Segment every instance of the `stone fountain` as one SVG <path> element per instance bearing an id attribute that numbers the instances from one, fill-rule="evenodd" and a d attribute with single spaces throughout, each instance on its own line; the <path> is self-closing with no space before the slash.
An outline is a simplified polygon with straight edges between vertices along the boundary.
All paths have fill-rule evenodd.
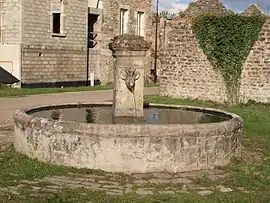
<path id="1" fill-rule="evenodd" d="M 111 172 L 136 173 L 165 172 L 172 173 L 212 168 L 226 165 L 232 156 L 236 156 L 240 153 L 243 124 L 242 118 L 234 114 L 215 109 L 188 106 L 156 104 L 143 104 L 144 63 L 146 52 L 149 48 L 149 44 L 141 37 L 125 35 L 116 37 L 110 45 L 115 59 L 115 85 L 113 102 L 75 104 L 67 104 L 48 106 L 41 106 L 28 109 L 17 110 L 14 116 L 14 133 L 15 137 L 14 144 L 15 150 L 32 158 L 36 158 L 41 161 L 53 164 L 58 164 L 80 168 L 100 169 Z"/>
<path id="2" fill-rule="evenodd" d="M 115 86 L 114 91 L 114 98 L 113 102 L 114 108 L 114 117 L 127 117 L 132 116 L 139 117 L 143 117 L 143 101 L 144 79 L 144 75 L 145 61 L 146 51 L 149 51 L 150 46 L 142 37 L 138 36 L 126 35 L 115 37 L 112 43 L 110 43 L 110 47 L 113 51 L 113 55 L 116 59 L 114 73 L 114 82 Z"/>

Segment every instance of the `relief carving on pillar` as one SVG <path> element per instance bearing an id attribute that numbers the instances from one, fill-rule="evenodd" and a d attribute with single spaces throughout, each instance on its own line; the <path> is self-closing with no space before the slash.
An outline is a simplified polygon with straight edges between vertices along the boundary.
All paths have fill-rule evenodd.
<path id="1" fill-rule="evenodd" d="M 122 80 L 124 80 L 127 88 L 130 92 L 134 93 L 135 85 L 136 85 L 136 81 L 140 78 L 140 74 L 136 69 L 132 70 L 130 70 L 125 69 L 122 73 L 120 77 L 121 77 Z"/>

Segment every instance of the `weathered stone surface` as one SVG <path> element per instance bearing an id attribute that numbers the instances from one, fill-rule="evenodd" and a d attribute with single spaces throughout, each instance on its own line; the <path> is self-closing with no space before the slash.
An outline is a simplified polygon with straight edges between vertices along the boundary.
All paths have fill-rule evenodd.
<path id="1" fill-rule="evenodd" d="M 136 180 L 138 180 L 143 179 L 144 180 L 149 178 L 149 174 L 143 173 L 135 173 L 131 174 L 131 177 Z"/>
<path id="2" fill-rule="evenodd" d="M 58 189 L 62 187 L 58 185 L 49 185 L 45 187 L 55 189 Z"/>
<path id="3" fill-rule="evenodd" d="M 196 189 L 206 191 L 204 190 L 214 189 L 211 187 L 195 187 Z"/>
<path id="4" fill-rule="evenodd" d="M 23 180 L 21 181 L 20 182 L 20 183 L 31 184 L 31 185 L 38 184 L 40 182 L 38 181 L 33 181 Z"/>
<path id="5" fill-rule="evenodd" d="M 110 45 L 113 51 L 113 54 L 115 58 L 114 79 L 114 98 L 113 102 L 114 106 L 114 117 L 143 117 L 143 101 L 144 79 L 144 72 L 145 64 L 144 60 L 146 55 L 146 51 L 150 48 L 148 44 L 142 37 L 126 35 L 116 37 Z"/>
<path id="6" fill-rule="evenodd" d="M 203 52 L 199 45 L 194 32 L 192 29 L 192 19 L 181 18 L 166 22 L 166 30 L 164 32 L 163 30 L 166 40 L 162 42 L 162 51 L 159 57 L 161 64 L 160 82 L 161 86 L 161 95 L 168 96 L 175 98 L 190 99 L 211 100 L 217 102 L 223 103 L 229 100 L 224 79 L 222 76 L 220 71 L 214 69 L 207 57 Z M 258 41 L 254 44 L 252 49 L 244 64 L 240 81 L 239 97 L 236 102 L 245 103 L 252 99 L 257 102 L 270 103 L 270 83 L 268 79 L 270 74 L 270 68 L 268 60 L 264 60 L 269 57 L 270 25 L 270 19 L 268 18 L 262 28 L 260 34 Z"/>
<path id="7" fill-rule="evenodd" d="M 43 181 L 47 182 L 51 182 L 55 184 L 56 185 L 71 184 L 78 184 L 82 182 L 82 181 L 75 180 L 71 180 L 69 177 L 61 176 L 56 176 L 52 177 L 47 177 L 43 178 Z"/>
<path id="8" fill-rule="evenodd" d="M 176 193 L 181 193 L 179 194 L 183 193 L 185 194 L 190 193 L 186 190 L 177 190 Z"/>
<path id="9" fill-rule="evenodd" d="M 20 12 L 21 14 L 21 4 L 20 6 L 21 1 L 19 0 L 13 0 L 11 1 L 3 1 L 2 5 L 3 11 L 2 16 L 3 14 L 3 25 L 0 25 L 4 27 L 5 27 L 5 31 L 1 31 L 0 35 L 1 34 L 5 43 L 10 43 L 12 44 L 21 42 L 20 41 L 20 36 L 21 32 L 20 31 L 21 20 L 20 16 L 21 18 Z"/>
<path id="10" fill-rule="evenodd" d="M 249 193 L 251 191 L 247 191 L 244 187 L 237 187 L 237 191 L 238 190 L 244 193 Z"/>
<path id="11" fill-rule="evenodd" d="M 217 175 L 213 174 L 209 174 L 208 176 L 207 174 L 207 178 L 208 178 L 213 181 L 217 180 L 218 179 L 219 179 Z"/>
<path id="12" fill-rule="evenodd" d="M 211 100 L 217 102 L 223 102 L 227 101 L 226 88 L 222 75 L 215 70 L 200 47 L 192 28 L 192 21 L 185 19 L 180 20 L 176 20 L 168 22 L 166 28 L 166 40 L 162 54 L 160 58 L 162 66 L 160 80 L 161 95 L 168 96 L 175 98 L 190 99 Z"/>
<path id="13" fill-rule="evenodd" d="M 140 185 L 147 184 L 149 182 L 145 180 L 135 180 L 133 183 L 136 185 Z"/>
<path id="14" fill-rule="evenodd" d="M 156 184 L 169 184 L 173 181 L 170 179 L 151 179 L 150 178 L 149 183 Z"/>
<path id="15" fill-rule="evenodd" d="M 19 188 L 22 188 L 26 186 L 25 184 L 20 184 L 15 187 Z"/>
<path id="16" fill-rule="evenodd" d="M 4 192 L 8 191 L 8 188 L 0 188 L 1 193 L 2 192 Z"/>
<path id="17" fill-rule="evenodd" d="M 82 187 L 86 187 L 86 186 L 93 189 L 96 189 L 101 187 L 101 184 L 89 182 L 81 182 L 80 185 L 84 186 Z"/>
<path id="18" fill-rule="evenodd" d="M 100 175 L 92 174 L 86 175 L 84 174 L 80 176 L 80 175 L 72 173 L 70 173 L 67 175 L 75 176 L 75 182 L 76 180 L 81 181 L 92 181 L 97 179 L 100 180 L 104 179 L 104 176 Z M 106 176 L 108 176 L 107 174 Z"/>
<path id="19" fill-rule="evenodd" d="M 138 173 L 164 172 L 164 171 L 172 173 L 212 168 L 225 165 L 229 162 L 231 156 L 237 155 L 241 148 L 241 141 L 243 122 L 241 118 L 233 114 L 213 109 L 195 108 L 196 111 L 213 112 L 217 111 L 221 114 L 233 117 L 229 120 L 221 123 L 211 123 L 191 125 L 142 125 L 138 124 L 124 125 L 101 125 L 78 123 L 66 121 L 55 121 L 43 118 L 33 117 L 20 110 L 16 112 L 14 117 L 15 125 L 15 139 L 14 146 L 17 151 L 45 162 L 54 163 L 83 168 L 100 169 L 111 172 Z M 54 184 L 65 184 L 72 182 L 63 177 L 53 177 Z M 171 105 L 162 105 L 165 107 L 180 107 Z M 77 104 L 70 104 L 69 107 L 77 107 Z M 76 184 L 82 182 L 73 180 L 72 183 Z M 103 105 L 111 105 L 111 103 L 103 103 Z"/>
<path id="20" fill-rule="evenodd" d="M 263 15 L 264 13 L 263 11 L 258 4 L 253 4 L 249 6 L 245 11 L 240 14 L 240 15 L 247 16 L 252 16 Z"/>
<path id="21" fill-rule="evenodd" d="M 123 186 L 111 185 L 103 185 L 102 188 L 113 189 L 123 190 Z"/>
<path id="22" fill-rule="evenodd" d="M 159 191 L 159 194 L 170 195 L 172 195 L 176 193 L 173 191 Z"/>
<path id="23" fill-rule="evenodd" d="M 133 193 L 140 195 L 153 195 L 154 193 L 164 195 L 172 195 L 184 193 L 191 193 L 195 191 L 199 191 L 198 194 L 203 195 L 208 195 L 213 193 L 213 191 L 219 191 L 223 193 L 232 192 L 233 190 L 222 185 L 219 185 L 215 187 L 200 187 L 191 183 L 187 185 L 183 185 L 182 189 L 179 188 L 179 186 L 171 184 L 166 187 L 152 186 L 139 186 L 133 183 L 131 176 L 127 176 L 126 184 L 122 186 L 120 180 L 116 181 L 118 183 L 116 184 L 110 181 L 102 181 L 108 184 L 101 184 L 94 182 L 87 182 L 73 183 L 74 179 L 79 178 L 77 177 L 83 178 L 83 176 L 89 177 L 89 175 L 79 174 L 72 174 L 72 176 L 67 176 L 62 178 L 66 181 L 70 180 L 70 184 L 66 183 L 62 185 L 55 184 L 56 177 L 46 178 L 47 182 L 43 180 L 36 180 L 38 184 L 34 182 L 29 182 L 26 184 L 22 184 L 18 181 L 18 185 L 7 186 L 6 188 L 0 188 L 0 193 L 11 194 L 16 196 L 20 195 L 21 191 L 26 192 L 30 194 L 37 194 L 41 196 L 48 194 L 54 195 L 58 193 L 67 188 L 71 189 L 75 189 L 82 188 L 86 190 L 99 191 L 104 192 L 109 195 L 115 196 Z M 109 177 L 113 178 L 114 173 L 104 173 L 104 176 L 99 176 L 101 181 Z M 237 188 L 237 190 L 247 193 L 247 191 L 243 188 Z M 163 178 L 160 176 L 161 184 L 163 186 L 165 185 L 162 182 Z M 84 192 L 82 193 L 78 193 L 78 195 L 88 195 Z M 185 177 L 189 177 L 189 175 L 186 171 Z M 195 172 L 189 174 L 192 178 Z M 115 174 L 116 178 L 119 174 Z M 100 181 L 97 178 L 96 181 Z M 56 178 L 61 179 L 61 177 Z M 137 179 L 140 181 L 142 179 Z M 213 170 L 211 173 L 215 171 Z"/>
<path id="24" fill-rule="evenodd" d="M 32 189 L 36 191 L 38 191 L 42 189 L 41 187 L 33 186 L 32 185 Z"/>
<path id="25" fill-rule="evenodd" d="M 14 135 L 13 131 L 13 128 L 10 127 L 10 125 L 7 125 L 1 126 L 1 122 L 0 124 L 0 152 L 1 152 L 10 148 L 13 146 L 13 133 Z"/>
<path id="26" fill-rule="evenodd" d="M 134 192 L 131 190 L 133 189 L 128 188 L 126 189 L 125 189 L 124 193 L 126 194 Z"/>
<path id="27" fill-rule="evenodd" d="M 172 180 L 172 184 L 187 184 L 192 182 L 190 179 L 186 178 L 175 178 L 173 179 Z"/>
<path id="28" fill-rule="evenodd" d="M 244 65 L 242 72 L 241 78 L 240 95 L 240 99 L 243 104 L 251 100 L 258 102 L 266 103 L 270 103 L 270 79 L 269 81 L 270 75 L 269 55 L 270 43 L 270 20 L 268 17 L 265 23 L 262 28 L 258 41 L 255 42 L 249 55 Z"/>
<path id="29" fill-rule="evenodd" d="M 222 185 L 217 185 L 216 188 L 219 189 L 224 188 L 224 186 Z"/>
<path id="30" fill-rule="evenodd" d="M 130 189 L 131 188 L 133 187 L 133 184 L 126 184 L 125 187 Z"/>
<path id="31" fill-rule="evenodd" d="M 138 188 L 136 191 L 137 194 L 142 195 L 153 195 L 153 191 L 147 188 Z"/>
<path id="32" fill-rule="evenodd" d="M 159 179 L 171 179 L 172 178 L 174 174 L 160 173 L 150 173 L 149 176 L 152 176 Z"/>
<path id="33" fill-rule="evenodd" d="M 125 35 L 116 36 L 110 44 L 110 49 L 115 50 L 119 50 L 119 49 L 123 50 L 136 51 L 140 51 L 144 50 L 146 51 L 150 48 L 150 44 L 146 41 L 145 42 L 144 37 L 135 35 L 123 34 Z"/>
<path id="34" fill-rule="evenodd" d="M 209 195 L 213 193 L 213 191 L 209 191 L 208 190 L 204 191 L 199 191 L 198 194 L 204 196 Z"/>
<path id="35" fill-rule="evenodd" d="M 95 182 L 96 178 L 92 178 L 91 176 L 91 178 L 87 177 L 77 177 L 73 180 L 77 181 L 86 182 L 84 181 L 89 182 Z"/>
<path id="36" fill-rule="evenodd" d="M 20 193 L 18 191 L 14 190 L 10 190 L 9 192 L 14 195 L 20 195 Z"/>
<path id="37" fill-rule="evenodd" d="M 220 192 L 226 193 L 231 192 L 234 190 L 230 188 L 227 188 L 223 187 L 225 188 L 220 188 Z"/>
<path id="38" fill-rule="evenodd" d="M 106 181 L 102 180 L 97 182 L 100 184 L 102 184 L 113 185 L 118 186 L 120 184 L 118 182 Z"/>
<path id="39" fill-rule="evenodd" d="M 195 2 L 192 2 L 185 11 L 180 12 L 180 17 L 190 18 L 194 18 L 199 15 L 206 13 L 216 14 L 217 15 L 221 15 L 228 14 L 228 9 L 226 9 L 220 0 L 199 0 Z"/>
<path id="40" fill-rule="evenodd" d="M 50 193 L 58 193 L 58 190 L 57 189 L 49 188 L 42 188 L 41 191 L 44 191 Z"/>
<path id="41" fill-rule="evenodd" d="M 119 190 L 109 190 L 111 191 L 106 191 L 106 194 L 111 195 L 123 195 L 123 191 Z"/>

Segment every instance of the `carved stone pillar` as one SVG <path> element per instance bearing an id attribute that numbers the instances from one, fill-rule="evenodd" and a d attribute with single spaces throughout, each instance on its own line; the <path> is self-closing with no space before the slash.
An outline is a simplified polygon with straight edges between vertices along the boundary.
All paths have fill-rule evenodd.
<path id="1" fill-rule="evenodd" d="M 144 37 L 129 35 L 125 34 L 114 38 L 113 42 L 110 43 L 110 47 L 113 52 L 113 56 L 115 57 L 114 76 L 114 97 L 113 101 L 114 105 L 114 117 L 128 117 L 132 116 L 137 117 L 143 117 L 143 104 L 144 82 L 144 73 L 146 52 L 151 46 L 142 38 Z"/>

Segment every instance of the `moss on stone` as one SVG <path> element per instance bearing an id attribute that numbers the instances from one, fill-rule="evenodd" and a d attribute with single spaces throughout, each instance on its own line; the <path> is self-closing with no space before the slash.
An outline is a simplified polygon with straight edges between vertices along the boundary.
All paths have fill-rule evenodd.
<path id="1" fill-rule="evenodd" d="M 124 35 L 116 36 L 113 40 L 109 45 L 110 49 L 114 50 L 117 49 L 127 49 L 132 51 L 141 50 L 146 50 L 150 49 L 150 44 L 146 41 L 145 41 L 143 37 L 137 35 L 133 35 L 125 34 Z"/>

